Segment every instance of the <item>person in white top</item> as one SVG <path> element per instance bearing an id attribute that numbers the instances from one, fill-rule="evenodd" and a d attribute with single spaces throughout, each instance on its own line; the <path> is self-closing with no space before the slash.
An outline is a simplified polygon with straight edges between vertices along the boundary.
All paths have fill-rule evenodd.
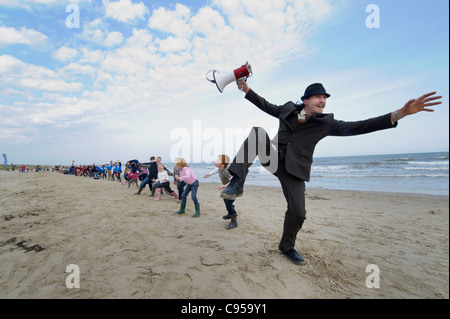
<path id="1" fill-rule="evenodd" d="M 174 199 L 178 199 L 178 197 L 176 194 L 170 187 L 169 177 L 167 172 L 165 171 L 164 166 L 163 164 L 159 164 L 158 167 L 158 178 L 153 180 L 155 182 L 159 182 L 159 184 L 154 183 L 156 184 L 153 185 L 158 185 L 158 187 L 156 190 L 156 198 L 153 200 L 161 200 L 161 192 L 162 188 L 164 188 L 171 194 Z"/>

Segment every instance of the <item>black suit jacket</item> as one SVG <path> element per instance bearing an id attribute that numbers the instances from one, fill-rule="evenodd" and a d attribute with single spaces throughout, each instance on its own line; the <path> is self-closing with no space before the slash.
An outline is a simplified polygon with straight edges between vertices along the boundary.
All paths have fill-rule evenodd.
<path id="1" fill-rule="evenodd" d="M 268 102 L 257 94 L 252 89 L 244 96 L 260 109 L 265 112 L 279 119 L 279 128 L 277 136 L 273 141 L 276 146 L 286 151 L 285 162 L 286 169 L 290 174 L 309 182 L 314 150 L 317 143 L 326 136 L 351 136 L 364 134 L 380 130 L 396 127 L 398 122 L 392 125 L 390 113 L 378 117 L 360 121 L 350 122 L 335 120 L 333 114 L 326 114 L 314 115 L 309 118 L 306 123 L 298 126 L 298 109 L 296 104 L 289 102 L 281 106 L 274 105 Z"/>

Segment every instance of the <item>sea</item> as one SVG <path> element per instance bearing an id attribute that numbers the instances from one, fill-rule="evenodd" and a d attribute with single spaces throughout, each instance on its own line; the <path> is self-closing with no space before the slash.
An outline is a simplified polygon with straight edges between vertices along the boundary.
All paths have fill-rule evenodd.
<path id="1" fill-rule="evenodd" d="M 341 190 L 370 191 L 382 192 L 439 195 L 449 195 L 449 152 L 434 152 L 432 153 L 418 153 L 330 157 L 316 157 L 313 162 L 310 182 L 306 183 L 306 188 L 319 188 Z M 280 187 L 279 180 L 259 164 L 256 160 L 251 167 L 246 180 L 246 185 L 254 185 L 274 187 Z M 203 176 L 215 168 L 214 163 L 191 163 L 190 166 L 199 179 L 200 183 L 221 183 L 219 178 L 216 174 L 206 179 Z"/>

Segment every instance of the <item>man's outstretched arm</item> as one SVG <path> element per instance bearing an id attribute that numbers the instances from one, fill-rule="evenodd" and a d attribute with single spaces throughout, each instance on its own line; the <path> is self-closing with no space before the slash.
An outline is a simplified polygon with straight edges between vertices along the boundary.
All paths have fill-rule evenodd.
<path id="1" fill-rule="evenodd" d="M 429 112 L 434 112 L 434 109 L 429 108 L 436 105 L 442 104 L 442 101 L 438 101 L 443 97 L 441 96 L 435 96 L 436 92 L 431 92 L 426 94 L 425 94 L 418 98 L 419 99 L 414 99 L 410 100 L 400 109 L 391 113 L 391 121 L 394 123 L 406 116 L 414 114 L 420 112 L 424 111 Z"/>
<path id="2" fill-rule="evenodd" d="M 238 88 L 246 94 L 246 99 L 253 103 L 255 105 L 260 109 L 268 114 L 277 118 L 279 118 L 281 109 L 280 106 L 275 105 L 268 102 L 263 98 L 258 95 L 248 87 L 247 83 L 244 81 L 239 81 L 238 84 Z"/>

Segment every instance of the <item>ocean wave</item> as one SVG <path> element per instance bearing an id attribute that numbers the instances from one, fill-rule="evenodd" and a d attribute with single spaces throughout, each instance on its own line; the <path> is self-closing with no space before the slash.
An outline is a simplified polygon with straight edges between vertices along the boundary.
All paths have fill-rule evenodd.
<path id="1" fill-rule="evenodd" d="M 408 170 L 436 170 L 434 171 L 439 170 L 448 170 L 448 168 L 440 167 L 406 167 L 403 169 Z"/>
<path id="2" fill-rule="evenodd" d="M 350 166 L 352 165 L 327 165 L 325 166 L 314 166 L 313 165 L 312 170 L 322 170 L 326 171 L 331 170 L 346 170 L 352 167 Z"/>
<path id="3" fill-rule="evenodd" d="M 449 166 L 449 162 L 441 161 L 414 161 L 407 163 L 410 165 L 436 165 Z"/>
<path id="4" fill-rule="evenodd" d="M 421 177 L 436 178 L 449 177 L 449 174 L 419 174 L 415 175 L 407 174 L 396 174 L 392 175 L 384 174 L 379 174 L 375 175 L 371 174 L 352 175 L 348 174 L 330 175 L 322 175 L 318 174 L 320 175 L 313 175 L 314 178 L 387 178 L 385 177 L 392 178 L 414 178 Z"/>
<path id="5" fill-rule="evenodd" d="M 397 161 L 404 162 L 413 160 L 413 158 L 409 157 L 401 157 L 397 158 L 391 159 L 391 161 Z"/>

